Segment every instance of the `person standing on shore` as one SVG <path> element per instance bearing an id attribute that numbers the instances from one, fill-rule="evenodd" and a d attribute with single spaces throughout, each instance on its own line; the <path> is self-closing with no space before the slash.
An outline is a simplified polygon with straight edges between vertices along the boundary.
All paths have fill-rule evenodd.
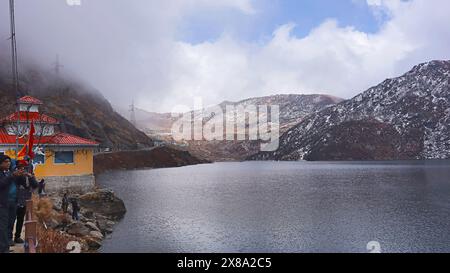
<path id="1" fill-rule="evenodd" d="M 73 198 L 71 202 L 72 206 L 72 219 L 76 221 L 79 221 L 79 215 L 80 207 L 76 198 Z"/>
<path id="2" fill-rule="evenodd" d="M 15 186 L 16 178 L 25 175 L 19 171 L 15 171 L 12 175 L 10 171 L 11 163 L 11 158 L 4 155 L 0 155 L 0 253 L 9 253 L 10 241 L 10 232 L 9 225 L 11 217 L 10 218 L 9 201 L 9 196 L 11 191 L 12 185 Z"/>
<path id="3" fill-rule="evenodd" d="M 46 197 L 47 195 L 45 191 L 45 186 L 46 184 L 44 179 L 40 179 L 42 180 L 38 183 L 38 194 L 40 198 Z"/>
<path id="4" fill-rule="evenodd" d="M 16 226 L 16 230 L 14 238 L 14 243 L 22 244 L 25 242 L 21 238 L 22 229 L 26 213 L 26 201 L 31 200 L 32 196 L 32 191 L 38 187 L 38 183 L 34 175 L 31 173 L 26 172 L 26 169 L 31 166 L 28 161 L 22 160 L 24 161 L 18 161 L 17 166 L 17 170 L 25 171 L 25 177 L 18 177 L 17 197 Z"/>
<path id="5" fill-rule="evenodd" d="M 69 202 L 68 195 L 67 193 L 68 192 L 64 193 L 64 195 L 62 199 L 62 209 L 64 214 L 66 214 L 68 210 Z"/>

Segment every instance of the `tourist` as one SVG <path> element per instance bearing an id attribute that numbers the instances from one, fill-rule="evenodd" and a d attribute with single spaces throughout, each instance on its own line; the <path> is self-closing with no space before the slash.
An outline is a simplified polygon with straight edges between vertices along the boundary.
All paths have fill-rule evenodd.
<path id="1" fill-rule="evenodd" d="M 71 202 L 72 206 L 72 219 L 75 221 L 79 221 L 79 215 L 80 207 L 76 198 L 72 198 Z"/>
<path id="2" fill-rule="evenodd" d="M 18 178 L 17 198 L 16 225 L 16 230 L 14 238 L 14 243 L 22 244 L 25 242 L 21 238 L 21 236 L 24 220 L 26 213 L 26 201 L 31 200 L 32 196 L 32 191 L 38 187 L 38 183 L 35 177 L 32 172 L 27 172 L 26 168 L 30 168 L 31 165 L 26 161 L 18 161 L 17 170 L 21 170 L 25 172 L 26 176 Z"/>
<path id="3" fill-rule="evenodd" d="M 11 163 L 11 159 L 7 156 L 0 154 L 0 253 L 8 253 L 10 244 L 9 237 L 9 224 L 10 220 L 9 209 L 9 196 L 11 189 L 11 185 L 15 185 L 15 181 L 16 177 L 24 176 L 24 172 L 16 171 L 11 175 L 10 169 Z M 15 209 L 14 212 L 15 215 Z"/>
<path id="4" fill-rule="evenodd" d="M 64 213 L 67 213 L 69 204 L 68 194 L 66 193 L 64 193 L 64 195 L 62 199 L 62 209 Z"/>
<path id="5" fill-rule="evenodd" d="M 14 247 L 15 243 L 13 237 L 14 225 L 16 221 L 17 212 L 18 204 L 18 200 L 19 188 L 22 187 L 24 188 L 27 187 L 27 181 L 26 177 L 30 178 L 30 175 L 24 166 L 24 163 L 19 164 L 19 161 L 16 161 L 16 168 L 14 172 L 16 174 L 15 176 L 14 183 L 11 183 L 8 194 L 8 231 L 9 245 Z"/>
<path id="6" fill-rule="evenodd" d="M 48 196 L 47 195 L 45 191 L 45 186 L 46 184 L 44 179 L 42 179 L 38 184 L 38 194 L 40 198 Z"/>

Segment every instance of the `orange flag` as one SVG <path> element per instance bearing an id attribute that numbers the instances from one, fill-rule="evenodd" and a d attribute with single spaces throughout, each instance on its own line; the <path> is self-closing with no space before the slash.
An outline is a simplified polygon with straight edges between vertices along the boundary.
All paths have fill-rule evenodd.
<path id="1" fill-rule="evenodd" d="M 28 155 L 31 158 L 29 159 L 33 159 L 35 155 L 34 155 L 33 151 L 34 139 L 35 130 L 34 123 L 32 120 L 30 127 L 29 137 L 28 140 L 24 146 L 19 152 L 18 154 L 18 158 L 22 158 Z"/>

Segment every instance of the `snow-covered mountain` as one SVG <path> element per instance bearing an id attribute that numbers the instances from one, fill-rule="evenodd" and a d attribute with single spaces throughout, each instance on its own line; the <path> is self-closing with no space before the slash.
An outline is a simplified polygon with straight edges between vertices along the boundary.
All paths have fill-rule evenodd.
<path id="1" fill-rule="evenodd" d="M 402 76 L 394 79 L 389 79 L 349 100 L 310 115 L 282 135 L 279 148 L 276 152 L 259 153 L 249 158 L 255 160 L 377 160 L 404 159 L 450 159 L 450 61 L 432 61 L 418 65 Z"/>
<path id="2" fill-rule="evenodd" d="M 287 95 L 276 95 L 252 98 L 237 102 L 231 103 L 224 102 L 220 105 L 223 107 L 227 104 L 246 107 L 250 105 L 270 105 L 268 106 L 278 105 L 280 110 L 279 123 L 280 121 L 280 131 L 283 133 L 288 130 L 293 126 L 297 124 L 304 118 L 310 114 L 317 112 L 325 108 L 336 104 L 344 100 L 341 98 L 335 97 L 328 95 L 318 95 L 320 94 L 308 95 L 291 94 Z"/>
<path id="3" fill-rule="evenodd" d="M 248 109 L 247 106 L 253 105 L 257 106 L 270 105 L 268 106 L 278 105 L 280 111 L 279 124 L 281 133 L 285 132 L 298 123 L 307 116 L 313 113 L 343 101 L 343 99 L 326 95 L 311 95 L 289 94 L 287 95 L 277 95 L 252 98 L 236 102 L 232 102 L 226 101 L 214 107 L 218 106 L 224 111 L 227 106 L 242 107 Z M 260 141 L 187 141 L 187 145 L 186 149 L 200 158 L 204 158 L 213 161 L 225 161 L 242 160 L 249 156 L 258 152 L 260 147 Z M 172 125 L 176 120 L 169 114 L 144 113 L 143 111 L 138 111 L 136 116 L 138 127 L 145 132 L 152 134 L 152 137 L 163 138 L 167 132 L 170 132 Z M 193 111 L 193 120 L 197 120 L 202 119 L 201 123 L 210 122 L 222 122 L 224 117 L 218 116 L 204 116 L 202 111 Z M 248 128 L 258 128 L 250 124 Z M 208 107 L 204 112 L 209 112 Z"/>
<path id="4" fill-rule="evenodd" d="M 292 127 L 297 124 L 307 116 L 311 114 L 333 105 L 342 101 L 343 99 L 327 95 L 308 95 L 291 94 L 287 95 L 277 95 L 251 98 L 237 102 L 224 102 L 219 105 L 223 110 L 228 106 L 240 107 L 247 108 L 249 106 L 261 106 L 265 105 L 272 106 L 276 105 L 279 106 L 279 126 L 281 134 L 287 131 Z M 244 160 L 249 156 L 256 153 L 260 150 L 260 141 L 228 141 L 190 141 L 187 150 L 199 158 L 205 158 L 212 161 L 227 161 Z M 210 118 L 204 118 L 203 122 L 222 122 L 222 117 L 215 116 Z M 248 129 L 252 128 L 257 131 L 258 126 L 255 124 L 248 124 Z M 198 119 L 198 110 L 194 114 L 194 119 Z M 266 117 L 260 116 L 261 121 Z M 237 117 L 237 118 L 245 119 L 245 117 Z M 220 120 L 214 121 L 211 119 L 218 119 Z M 254 131 L 252 133 L 257 134 Z"/>

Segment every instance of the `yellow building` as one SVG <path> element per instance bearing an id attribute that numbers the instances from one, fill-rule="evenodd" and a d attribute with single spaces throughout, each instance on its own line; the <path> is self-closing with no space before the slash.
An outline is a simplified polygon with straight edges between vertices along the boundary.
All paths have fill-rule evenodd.
<path id="1" fill-rule="evenodd" d="M 95 180 L 93 172 L 93 154 L 99 143 L 76 136 L 65 133 L 59 132 L 57 127 L 59 123 L 55 118 L 39 113 L 39 107 L 43 104 L 38 99 L 28 96 L 22 98 L 18 101 L 20 112 L 12 114 L 2 119 L 0 129 L 0 152 L 14 158 L 16 154 L 16 135 L 19 135 L 19 150 L 26 143 L 31 123 L 35 125 L 34 144 L 34 149 L 35 157 L 32 161 L 37 178 L 46 180 L 46 187 L 47 191 L 53 191 L 70 190 L 82 192 L 92 190 L 95 184 Z"/>

